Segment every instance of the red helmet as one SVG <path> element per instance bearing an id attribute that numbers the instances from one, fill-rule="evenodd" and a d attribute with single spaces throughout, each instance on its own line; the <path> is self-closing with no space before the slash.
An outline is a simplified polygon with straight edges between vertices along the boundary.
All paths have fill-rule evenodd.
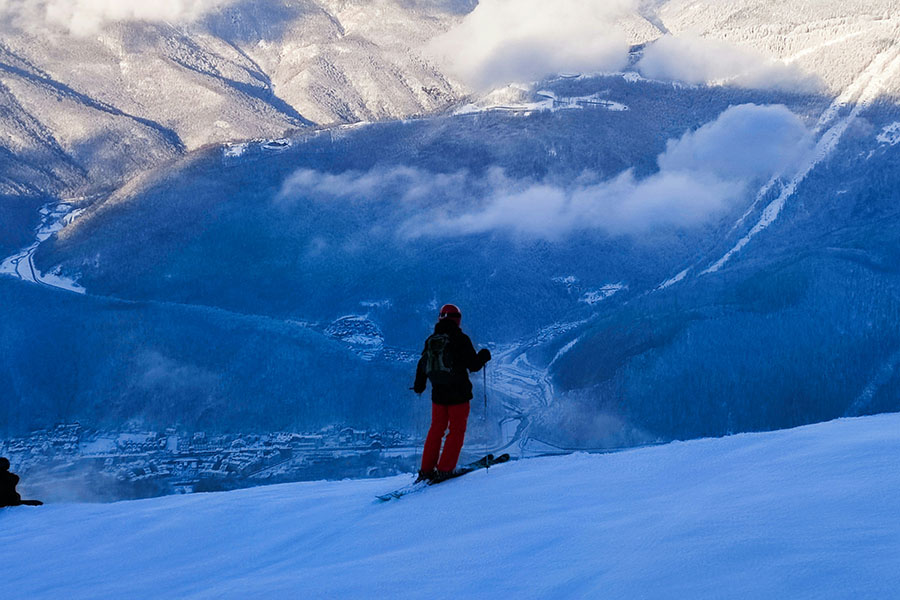
<path id="1" fill-rule="evenodd" d="M 461 313 L 460 309 L 456 306 L 452 304 L 445 304 L 440 310 L 439 316 L 439 320 L 448 319 L 455 322 L 458 326 L 461 322 Z"/>

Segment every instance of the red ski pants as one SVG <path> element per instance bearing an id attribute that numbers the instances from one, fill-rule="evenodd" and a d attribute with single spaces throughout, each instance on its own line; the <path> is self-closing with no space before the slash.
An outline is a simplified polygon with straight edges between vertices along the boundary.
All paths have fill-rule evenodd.
<path id="1" fill-rule="evenodd" d="M 436 467 L 439 471 L 452 471 L 456 466 L 464 441 L 470 407 L 469 402 L 450 406 L 432 403 L 432 422 L 425 443 L 422 459 L 422 471 L 430 471 Z M 441 443 L 449 424 L 449 432 L 441 450 Z"/>

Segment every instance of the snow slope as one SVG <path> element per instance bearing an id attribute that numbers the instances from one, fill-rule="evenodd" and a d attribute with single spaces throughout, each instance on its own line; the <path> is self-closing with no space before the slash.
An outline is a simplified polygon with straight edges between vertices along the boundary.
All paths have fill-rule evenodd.
<path id="1" fill-rule="evenodd" d="M 900 490 L 900 413 L 837 421 L 790 430 L 692 441 L 605 455 L 582 454 L 509 463 L 388 504 L 373 504 L 373 495 L 403 484 L 407 478 L 290 484 L 215 494 L 200 494 L 103 505 L 55 505 L 0 511 L 0 558 L 5 568 L 0 593 L 4 598 L 256 598 L 267 597 L 348 598 L 396 597 L 409 598 L 894 598 L 900 582 L 900 504 L 896 501 Z"/>

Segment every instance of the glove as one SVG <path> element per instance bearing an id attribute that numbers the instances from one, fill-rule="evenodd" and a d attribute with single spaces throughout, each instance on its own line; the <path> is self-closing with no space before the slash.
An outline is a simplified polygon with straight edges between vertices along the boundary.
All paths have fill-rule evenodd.
<path id="1" fill-rule="evenodd" d="M 411 388 L 416 394 L 420 395 L 425 391 L 426 387 L 424 383 L 423 384 L 415 385 Z"/>
<path id="2" fill-rule="evenodd" d="M 489 349 L 484 348 L 480 350 L 477 354 L 478 358 L 484 363 L 486 363 L 491 360 L 491 354 Z"/>

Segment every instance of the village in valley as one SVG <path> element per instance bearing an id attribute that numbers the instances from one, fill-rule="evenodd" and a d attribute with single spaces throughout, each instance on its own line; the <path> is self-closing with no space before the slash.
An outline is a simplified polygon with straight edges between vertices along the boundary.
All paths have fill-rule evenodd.
<path id="1" fill-rule="evenodd" d="M 29 436 L 0 441 L 0 454 L 9 458 L 14 471 L 21 475 L 30 492 L 69 501 L 108 501 L 173 494 L 233 489 L 261 484 L 348 477 L 385 476 L 412 470 L 419 449 L 413 440 L 395 430 L 373 431 L 333 425 L 311 433 L 278 432 L 274 433 L 209 435 L 204 432 L 185 433 L 172 428 L 162 431 L 106 432 L 84 429 L 77 422 L 31 432 Z"/>

